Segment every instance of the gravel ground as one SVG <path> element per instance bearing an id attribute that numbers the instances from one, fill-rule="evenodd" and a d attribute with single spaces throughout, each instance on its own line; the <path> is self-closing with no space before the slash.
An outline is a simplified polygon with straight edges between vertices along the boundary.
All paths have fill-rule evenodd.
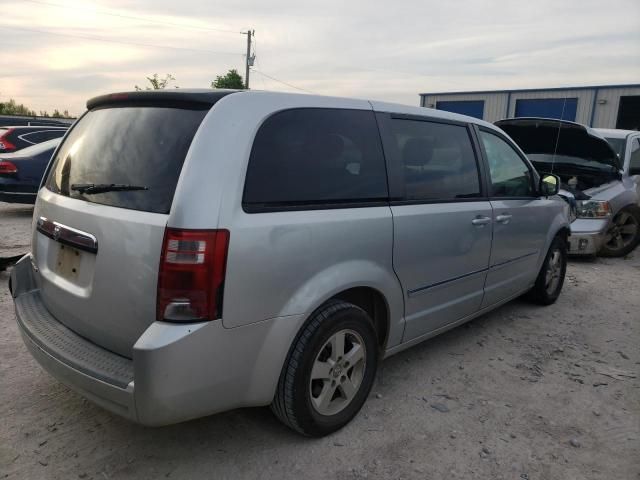
<path id="1" fill-rule="evenodd" d="M 8 274 L 0 272 L 0 478 L 22 479 L 227 478 L 358 478 L 431 479 L 451 478 L 533 479 L 640 479 L 640 253 L 640 249 L 625 259 L 572 260 L 562 296 L 555 305 L 543 308 L 519 300 L 385 361 L 369 400 L 355 420 L 337 434 L 321 439 L 305 439 L 280 426 L 267 408 L 238 410 L 170 427 L 148 428 L 133 425 L 91 404 L 44 373 L 27 352 L 19 337 L 7 285 Z M 31 209 L 0 204 L 0 257 L 28 250 Z"/>

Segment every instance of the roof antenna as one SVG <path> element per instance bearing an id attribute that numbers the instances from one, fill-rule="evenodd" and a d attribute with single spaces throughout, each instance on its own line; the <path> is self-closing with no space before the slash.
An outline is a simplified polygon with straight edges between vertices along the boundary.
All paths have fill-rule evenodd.
<path id="1" fill-rule="evenodd" d="M 566 104 L 567 98 L 565 97 L 563 101 L 563 105 L 560 118 L 558 121 L 558 130 L 555 145 L 553 154 L 552 159 L 551 174 L 553 174 L 556 156 L 559 143 L 560 133 L 562 127 L 562 123 L 564 115 Z"/>

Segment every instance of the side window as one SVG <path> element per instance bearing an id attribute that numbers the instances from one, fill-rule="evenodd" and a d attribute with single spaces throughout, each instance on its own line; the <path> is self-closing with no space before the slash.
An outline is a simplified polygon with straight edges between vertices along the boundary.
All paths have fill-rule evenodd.
<path id="1" fill-rule="evenodd" d="M 395 155 L 401 167 L 401 176 L 404 181 L 404 200 L 448 200 L 477 197 L 481 195 L 478 167 L 468 130 L 463 126 L 426 121 L 399 119 L 392 119 L 390 123 L 390 138 Z"/>
<path id="2" fill-rule="evenodd" d="M 388 195 L 385 163 L 376 122 L 373 111 L 304 108 L 281 111 L 268 118 L 257 132 L 249 161 L 242 204 L 248 212 L 254 208 L 295 206 L 334 203 L 348 203 L 383 200 L 387 200 Z"/>
<path id="3" fill-rule="evenodd" d="M 53 130 L 47 130 L 45 131 L 38 131 L 25 134 L 20 136 L 22 139 L 28 142 L 35 144 L 39 143 L 55 138 L 61 137 L 64 133 L 63 131 Z"/>
<path id="4" fill-rule="evenodd" d="M 497 135 L 480 130 L 480 135 L 486 154 L 489 166 L 491 182 L 491 196 L 496 197 L 523 197 L 534 196 L 533 181 L 531 172 L 518 153 L 506 142 Z"/>
<path id="5" fill-rule="evenodd" d="M 629 171 L 633 170 L 636 171 L 640 171 L 640 139 L 635 138 L 632 143 L 630 155 L 630 160 Z"/>
<path id="6" fill-rule="evenodd" d="M 38 141 L 38 143 L 56 138 L 59 138 L 63 136 L 66 132 L 67 131 L 59 130 L 51 130 L 47 131 L 41 132 L 42 134 Z"/>

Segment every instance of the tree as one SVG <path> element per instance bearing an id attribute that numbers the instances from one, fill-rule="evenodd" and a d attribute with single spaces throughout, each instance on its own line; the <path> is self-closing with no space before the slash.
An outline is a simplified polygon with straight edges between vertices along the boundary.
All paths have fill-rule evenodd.
<path id="1" fill-rule="evenodd" d="M 45 111 L 40 111 L 39 114 L 41 117 L 50 118 L 74 118 L 69 114 L 68 110 L 63 110 L 65 111 L 61 112 L 57 109 L 54 109 L 53 113 L 49 115 L 49 112 Z"/>
<path id="2" fill-rule="evenodd" d="M 11 115 L 18 115 L 35 116 L 37 115 L 35 111 L 30 109 L 23 104 L 18 104 L 14 99 L 10 99 L 6 102 L 0 102 L 0 114 Z"/>
<path id="3" fill-rule="evenodd" d="M 33 116 L 38 116 L 38 112 L 29 108 L 23 104 L 18 104 L 13 98 L 5 102 L 0 101 L 0 115 Z M 56 108 L 51 116 L 47 111 L 40 111 L 39 114 L 42 117 L 65 118 L 73 118 L 66 109 L 62 113 Z"/>
<path id="4" fill-rule="evenodd" d="M 53 113 L 51 115 L 52 118 L 70 118 L 70 116 L 68 110 L 63 110 L 65 111 L 61 112 L 57 109 L 54 109 Z M 45 115 L 48 116 L 48 115 L 49 114 Z"/>
<path id="5" fill-rule="evenodd" d="M 215 80 L 211 85 L 212 88 L 233 89 L 244 89 L 245 87 L 243 79 L 236 69 L 230 69 L 225 76 L 216 76 Z"/>
<path id="6" fill-rule="evenodd" d="M 151 87 L 146 86 L 145 90 L 160 90 L 164 89 L 168 87 L 170 82 L 175 81 L 175 77 L 170 74 L 166 74 L 164 78 L 159 78 L 158 74 L 154 73 L 152 77 L 146 77 L 151 85 Z M 144 90 L 144 89 L 135 84 L 135 88 L 138 92 Z M 178 88 L 176 85 L 174 88 Z"/>

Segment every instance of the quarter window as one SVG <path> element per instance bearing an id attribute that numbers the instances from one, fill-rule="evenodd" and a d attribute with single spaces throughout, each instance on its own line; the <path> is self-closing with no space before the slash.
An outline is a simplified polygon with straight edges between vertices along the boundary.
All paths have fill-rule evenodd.
<path id="1" fill-rule="evenodd" d="M 527 197 L 534 196 L 533 184 L 531 171 L 515 149 L 502 139 L 496 135 L 485 131 L 480 131 L 480 137 L 485 150 L 489 166 L 491 182 L 491 196 L 496 197 Z"/>
<path id="2" fill-rule="evenodd" d="M 372 111 L 303 108 L 282 111 L 267 119 L 256 134 L 247 171 L 243 203 L 245 210 L 254 211 L 267 207 L 284 208 L 331 204 L 347 204 L 386 200 L 388 196 L 385 164 L 377 125 Z"/>
<path id="3" fill-rule="evenodd" d="M 42 142 L 56 138 L 62 137 L 66 131 L 64 130 L 47 130 L 45 131 L 39 131 L 25 134 L 20 136 L 22 139 L 30 143 L 35 144 L 42 143 Z"/>
<path id="4" fill-rule="evenodd" d="M 390 121 L 390 132 L 391 148 L 395 150 L 394 156 L 399 159 L 405 200 L 449 200 L 476 197 L 480 196 L 480 183 L 477 163 L 468 130 L 463 126 L 428 121 L 396 119 Z"/>
<path id="5" fill-rule="evenodd" d="M 640 140 L 636 138 L 633 140 L 631 148 L 630 159 L 629 171 L 633 170 L 636 171 L 640 171 Z"/>

